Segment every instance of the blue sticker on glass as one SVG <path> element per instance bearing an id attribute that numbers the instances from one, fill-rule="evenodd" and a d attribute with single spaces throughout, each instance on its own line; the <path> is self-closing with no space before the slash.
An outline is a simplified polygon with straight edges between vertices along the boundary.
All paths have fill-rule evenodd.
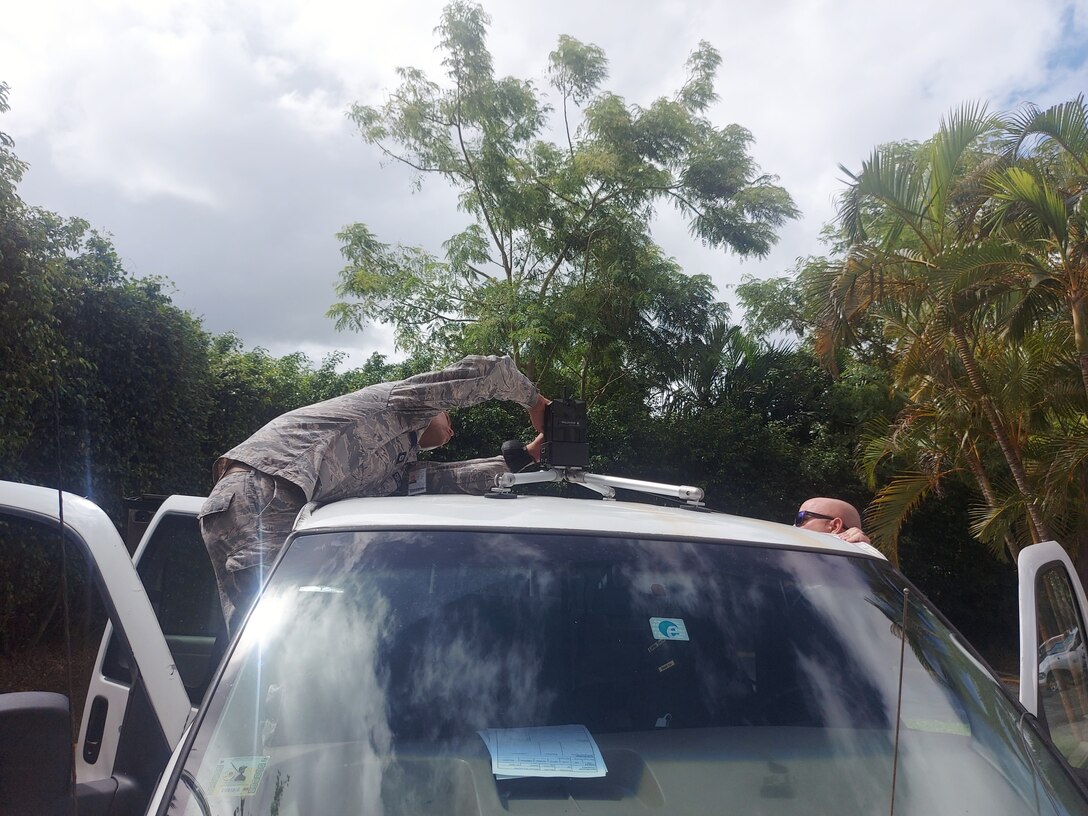
<path id="1" fill-rule="evenodd" d="M 690 641 L 684 620 L 677 618 L 668 618 L 652 617 L 649 622 L 653 637 L 658 640 L 671 640 Z"/>

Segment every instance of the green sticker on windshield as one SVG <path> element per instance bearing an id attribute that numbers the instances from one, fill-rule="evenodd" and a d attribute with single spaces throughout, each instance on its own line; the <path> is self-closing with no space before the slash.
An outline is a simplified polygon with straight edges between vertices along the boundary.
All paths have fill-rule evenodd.
<path id="1" fill-rule="evenodd" d="M 250 756 L 248 757 L 233 757 L 220 760 L 215 771 L 215 783 L 211 790 L 212 795 L 235 796 L 245 797 L 255 795 L 270 758 L 266 756 Z"/>
<path id="2" fill-rule="evenodd" d="M 958 722 L 950 722 L 942 720 L 904 717 L 903 722 L 910 730 L 933 733 L 951 734 L 961 736 L 971 736 L 969 724 Z"/>

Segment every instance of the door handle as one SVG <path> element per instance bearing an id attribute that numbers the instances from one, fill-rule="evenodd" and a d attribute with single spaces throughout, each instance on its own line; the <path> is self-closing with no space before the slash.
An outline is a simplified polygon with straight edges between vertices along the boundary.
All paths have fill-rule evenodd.
<path id="1" fill-rule="evenodd" d="M 83 758 L 86 763 L 93 764 L 97 761 L 100 753 L 108 709 L 108 700 L 103 696 L 99 695 L 94 698 L 91 707 L 83 750 Z"/>

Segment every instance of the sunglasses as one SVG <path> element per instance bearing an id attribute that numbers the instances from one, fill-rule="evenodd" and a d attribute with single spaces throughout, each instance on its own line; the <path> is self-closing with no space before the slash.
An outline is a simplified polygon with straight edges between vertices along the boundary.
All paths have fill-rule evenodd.
<path id="1" fill-rule="evenodd" d="M 806 510 L 801 510 L 797 512 L 794 522 L 794 526 L 801 527 L 810 519 L 834 520 L 837 517 L 822 514 Z"/>

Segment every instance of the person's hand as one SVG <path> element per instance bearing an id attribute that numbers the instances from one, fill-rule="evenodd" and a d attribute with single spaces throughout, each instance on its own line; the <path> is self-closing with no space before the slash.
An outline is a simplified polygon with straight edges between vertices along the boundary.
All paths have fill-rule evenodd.
<path id="1" fill-rule="evenodd" d="M 525 444 L 525 450 L 535 461 L 540 462 L 541 449 L 544 439 L 542 432 L 532 442 Z"/>
<path id="2" fill-rule="evenodd" d="M 534 428 L 539 432 L 543 431 L 545 408 L 551 401 L 542 394 L 539 394 L 537 399 L 533 406 L 528 409 L 529 415 Z"/>
<path id="3" fill-rule="evenodd" d="M 836 534 L 842 540 L 852 543 L 858 543 L 871 544 L 869 537 L 860 529 L 856 527 L 850 527 Z"/>

